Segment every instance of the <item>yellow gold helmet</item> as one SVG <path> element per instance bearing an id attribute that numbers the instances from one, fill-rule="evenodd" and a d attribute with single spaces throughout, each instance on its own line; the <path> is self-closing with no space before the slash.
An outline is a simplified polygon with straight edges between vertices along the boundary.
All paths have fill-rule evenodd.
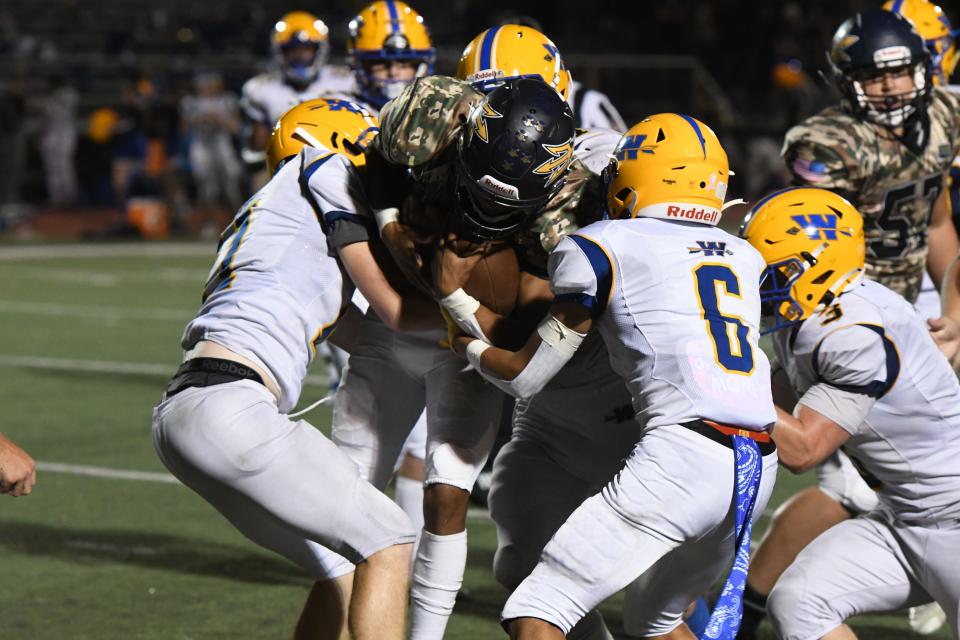
<path id="1" fill-rule="evenodd" d="M 364 150 L 378 132 L 379 125 L 376 117 L 368 111 L 355 103 L 344 100 L 328 98 L 311 100 L 293 107 L 282 116 L 274 127 L 267 148 L 267 163 L 270 174 L 274 174 L 286 161 L 299 153 L 304 146 L 335 151 L 345 156 L 356 166 L 363 166 L 365 162 Z"/>
<path id="2" fill-rule="evenodd" d="M 960 58 L 955 40 L 958 31 L 953 29 L 947 15 L 939 6 L 928 0 L 887 0 L 882 8 L 902 15 L 912 23 L 915 29 L 924 40 L 930 53 L 934 74 L 934 83 L 938 85 L 947 84 L 955 69 Z"/>
<path id="3" fill-rule="evenodd" d="M 569 92 L 570 76 L 554 43 L 542 33 L 533 28 L 514 24 L 507 24 L 487 29 L 474 38 L 463 51 L 457 67 L 457 78 L 467 81 L 480 91 L 487 93 L 510 80 L 522 77 L 538 77 L 558 91 L 566 101 Z"/>
<path id="4" fill-rule="evenodd" d="M 813 313 L 829 307 L 840 294 L 862 281 L 865 257 L 865 244 L 862 217 L 853 205 L 839 195 L 827 190 L 809 187 L 792 187 L 774 193 L 757 202 L 746 217 L 739 234 L 759 251 L 768 266 L 760 279 L 761 301 L 765 327 L 762 333 L 768 333 L 803 321 Z"/>
<path id="5" fill-rule="evenodd" d="M 369 67 L 375 64 L 389 64 L 395 61 L 415 64 L 414 78 L 432 74 L 435 57 L 435 50 L 422 16 L 402 0 L 377 0 L 367 6 L 348 23 L 347 50 L 361 90 L 361 96 L 372 105 L 379 108 L 387 101 L 399 95 L 414 79 L 374 78 Z"/>
<path id="6" fill-rule="evenodd" d="M 328 41 L 328 27 L 317 17 L 304 11 L 294 11 L 283 15 L 275 24 L 271 39 L 274 52 L 287 79 L 296 85 L 307 85 L 315 80 L 326 60 L 329 46 Z"/>
<path id="7" fill-rule="evenodd" d="M 720 219 L 730 173 L 727 156 L 714 132 L 704 124 L 689 116 L 669 112 L 648 117 L 628 130 L 617 145 L 614 156 L 606 170 L 608 214 L 612 218 L 651 217 L 716 225 Z"/>

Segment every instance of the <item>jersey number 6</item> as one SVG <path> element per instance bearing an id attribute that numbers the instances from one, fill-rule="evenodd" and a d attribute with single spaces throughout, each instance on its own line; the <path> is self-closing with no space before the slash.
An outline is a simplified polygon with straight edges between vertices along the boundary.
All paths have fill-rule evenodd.
<path id="1" fill-rule="evenodd" d="M 754 368 L 754 361 L 752 347 L 748 340 L 749 329 L 739 317 L 722 314 L 719 309 L 719 301 L 718 284 L 723 285 L 723 294 L 740 298 L 741 294 L 739 279 L 729 266 L 721 264 L 701 264 L 694 271 L 701 316 L 706 322 L 708 332 L 713 342 L 716 360 L 724 370 L 731 373 L 750 374 Z"/>

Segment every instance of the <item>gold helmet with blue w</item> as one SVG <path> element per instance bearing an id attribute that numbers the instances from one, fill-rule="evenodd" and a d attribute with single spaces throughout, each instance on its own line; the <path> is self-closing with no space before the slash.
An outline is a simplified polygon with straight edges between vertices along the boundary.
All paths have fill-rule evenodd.
<path id="1" fill-rule="evenodd" d="M 411 63 L 415 69 L 414 78 L 432 74 L 435 57 L 435 50 L 422 16 L 407 4 L 399 0 L 377 0 L 367 6 L 348 23 L 347 51 L 360 87 L 361 96 L 372 105 L 379 108 L 389 100 L 398 96 L 414 79 L 375 78 L 371 73 L 371 65 L 388 64 L 394 61 Z"/>
<path id="2" fill-rule="evenodd" d="M 842 197 L 828 190 L 809 187 L 792 187 L 774 193 L 758 201 L 748 214 L 740 230 L 740 235 L 759 251 L 768 266 L 761 277 L 760 290 L 765 333 L 793 325 L 828 307 L 844 292 L 862 281 L 865 257 L 865 243 L 862 217 L 855 207 Z"/>
<path id="3" fill-rule="evenodd" d="M 286 78 L 295 85 L 307 85 L 315 80 L 326 60 L 329 48 L 328 37 L 328 29 L 324 22 L 314 15 L 303 11 L 293 11 L 284 15 L 276 22 L 271 38 L 272 47 Z"/>
<path id="4" fill-rule="evenodd" d="M 304 146 L 329 150 L 342 154 L 358 167 L 365 164 L 364 150 L 379 131 L 379 123 L 375 116 L 358 104 L 344 100 L 327 98 L 307 101 L 291 108 L 278 120 L 271 134 L 267 149 L 267 164 L 271 175 L 281 168 L 285 162 L 299 153 Z"/>
<path id="5" fill-rule="evenodd" d="M 459 61 L 456 74 L 457 78 L 467 81 L 479 91 L 487 93 L 513 79 L 540 77 L 567 100 L 571 78 L 554 43 L 542 33 L 531 27 L 514 24 L 507 24 L 487 29 L 474 38 L 465 48 Z"/>
<path id="6" fill-rule="evenodd" d="M 901 14 L 910 21 L 925 43 L 931 54 L 934 73 L 934 83 L 940 85 L 947 84 L 955 69 L 960 58 L 955 40 L 960 30 L 953 29 L 948 17 L 941 7 L 928 0 L 888 0 L 883 5 L 883 9 Z"/>
<path id="7" fill-rule="evenodd" d="M 727 156 L 714 132 L 703 123 L 689 116 L 671 113 L 652 115 L 630 128 L 617 145 L 614 157 L 604 172 L 607 188 L 608 216 L 613 219 L 650 217 L 715 225 L 720 221 L 730 173 Z"/>

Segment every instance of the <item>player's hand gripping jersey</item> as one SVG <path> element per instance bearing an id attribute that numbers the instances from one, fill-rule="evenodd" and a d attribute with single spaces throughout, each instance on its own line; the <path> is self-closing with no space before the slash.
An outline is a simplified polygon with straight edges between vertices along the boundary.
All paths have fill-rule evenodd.
<path id="1" fill-rule="evenodd" d="M 559 300 L 577 300 L 591 309 L 609 350 L 614 370 L 625 380 L 632 394 L 638 421 L 648 427 L 684 423 L 702 418 L 759 431 L 775 421 L 769 383 L 770 373 L 768 360 L 758 345 L 759 293 L 756 284 L 765 265 L 757 252 L 746 243 L 716 228 L 643 218 L 598 222 L 562 240 L 550 259 L 552 287 Z"/>
<path id="2" fill-rule="evenodd" d="M 445 76 L 431 76 L 417 81 L 384 107 L 380 115 L 380 134 L 374 142 L 381 155 L 390 162 L 411 167 L 414 179 L 413 191 L 424 203 L 446 208 L 451 207 L 453 191 L 450 187 L 456 159 L 456 140 L 473 109 L 484 97 L 465 82 Z M 546 276 L 546 257 L 564 233 L 592 222 L 602 207 L 602 186 L 599 177 L 583 163 L 588 162 L 597 169 L 596 149 L 612 147 L 614 134 L 605 136 L 578 131 L 573 160 L 563 188 L 551 199 L 537 219 L 512 240 L 522 248 L 523 269 Z"/>
<path id="3" fill-rule="evenodd" d="M 273 179 L 244 205 L 220 239 L 219 254 L 208 278 L 199 315 L 186 327 L 181 343 L 186 351 L 203 339 L 219 343 L 259 364 L 273 375 L 281 389 L 280 411 L 287 413 L 296 405 L 309 364 L 315 354 L 316 345 L 330 333 L 344 305 L 349 302 L 352 285 L 343 279 L 337 261 L 329 256 L 323 225 L 314 212 L 315 203 L 323 203 L 325 209 L 355 216 L 363 201 L 351 162 L 342 155 L 305 146 L 301 154 L 282 167 Z"/>

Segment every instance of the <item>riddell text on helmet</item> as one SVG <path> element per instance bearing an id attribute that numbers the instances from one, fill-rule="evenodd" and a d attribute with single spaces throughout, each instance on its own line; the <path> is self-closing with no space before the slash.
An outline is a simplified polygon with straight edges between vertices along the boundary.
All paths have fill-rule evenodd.
<path id="1" fill-rule="evenodd" d="M 713 223 L 717 221 L 720 212 L 714 210 L 709 210 L 702 208 L 693 207 L 689 209 L 684 209 L 674 205 L 667 206 L 667 217 L 683 218 L 691 220 L 696 220 Z"/>

